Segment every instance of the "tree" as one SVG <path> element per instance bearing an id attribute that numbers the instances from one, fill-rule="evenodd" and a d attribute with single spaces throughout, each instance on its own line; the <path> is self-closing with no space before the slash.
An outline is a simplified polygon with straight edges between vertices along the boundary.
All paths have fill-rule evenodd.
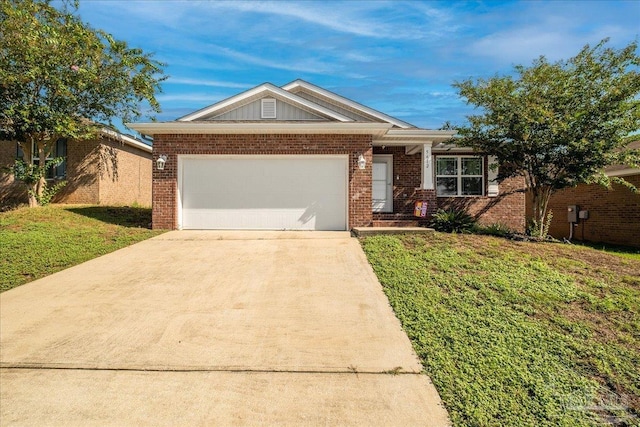
<path id="1" fill-rule="evenodd" d="M 609 178 L 604 173 L 604 167 L 614 164 L 622 164 L 637 168 L 640 161 L 640 150 L 630 150 L 626 148 L 630 140 L 637 139 L 640 126 L 640 58 L 637 54 L 637 41 L 619 50 L 607 47 L 608 39 L 604 39 L 594 47 L 587 45 L 573 58 L 551 63 L 542 55 L 529 67 L 515 66 L 515 76 L 498 76 L 487 79 L 469 80 L 454 83 L 461 97 L 482 110 L 481 114 L 468 116 L 468 124 L 459 128 L 460 138 L 456 143 L 496 157 L 499 165 L 498 181 L 515 176 L 524 176 L 527 189 L 533 198 L 533 220 L 540 237 L 544 237 L 544 228 L 550 196 L 557 190 L 583 183 L 598 183 L 608 186 L 613 182 L 620 183 L 637 192 L 631 184 L 620 178 Z"/>
<path id="2" fill-rule="evenodd" d="M 21 168 L 31 173 L 24 183 L 30 183 L 30 205 L 34 207 L 46 188 L 45 170 L 52 162 L 47 163 L 58 138 L 84 139 L 93 137 L 116 117 L 130 122 L 142 116 L 141 110 L 145 108 L 152 114 L 161 110 L 155 96 L 164 78 L 162 64 L 140 49 L 129 47 L 126 42 L 117 40 L 104 31 L 91 28 L 76 15 L 78 2 L 64 2 L 59 10 L 53 7 L 48 0 L 0 0 L 0 139 L 19 143 L 28 161 L 36 155 L 39 160 L 37 167 Z"/>

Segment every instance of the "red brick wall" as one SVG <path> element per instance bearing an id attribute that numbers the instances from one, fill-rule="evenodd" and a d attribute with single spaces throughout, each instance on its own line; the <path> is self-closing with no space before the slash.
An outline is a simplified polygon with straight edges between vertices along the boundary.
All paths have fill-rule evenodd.
<path id="1" fill-rule="evenodd" d="M 525 183 L 523 177 L 508 178 L 499 184 L 499 195 L 495 197 L 478 196 L 470 197 L 438 197 L 438 207 L 446 209 L 452 207 L 464 209 L 478 220 L 478 223 L 485 225 L 500 224 L 507 226 L 511 230 L 519 232 L 524 232 L 526 227 L 525 204 L 526 204 L 524 191 Z"/>
<path id="2" fill-rule="evenodd" d="M 524 186 L 524 178 L 514 178 L 506 180 L 500 184 L 500 193 L 498 197 L 436 197 L 436 190 L 421 190 L 421 153 L 406 156 L 404 147 L 374 147 L 374 154 L 393 154 L 393 184 L 394 210 L 393 214 L 383 213 L 375 213 L 373 218 L 377 220 L 406 219 L 413 219 L 414 202 L 418 200 L 427 200 L 429 208 L 428 217 L 439 208 L 457 207 L 465 210 L 478 219 L 479 223 L 487 225 L 497 223 L 503 224 L 515 231 L 523 232 L 525 228 L 525 194 L 522 190 Z M 487 161 L 485 157 L 485 170 L 487 172 Z M 463 155 L 474 153 L 454 153 Z M 487 186 L 486 177 L 485 173 L 485 186 Z"/>
<path id="3" fill-rule="evenodd" d="M 383 213 L 376 213 L 374 216 L 381 219 L 385 218 L 388 219 L 393 218 L 398 219 L 409 218 L 413 219 L 413 214 L 414 202 L 417 200 L 422 200 L 423 192 L 419 193 L 421 184 L 421 154 L 405 155 L 405 148 L 403 147 L 374 147 L 374 154 L 391 154 L 393 158 L 393 214 Z"/>
<path id="4" fill-rule="evenodd" d="M 494 197 L 481 196 L 461 197 L 438 197 L 439 208 L 462 208 L 477 219 L 478 223 L 484 225 L 501 224 L 514 231 L 524 232 L 526 227 L 526 197 L 524 177 L 513 177 L 500 182 L 498 196 Z M 485 195 L 488 190 L 487 172 L 488 168 L 488 158 L 484 157 L 485 185 Z M 455 155 L 474 155 L 473 151 L 466 153 L 455 153 Z"/>
<path id="5" fill-rule="evenodd" d="M 183 154 L 199 154 L 296 155 L 305 154 L 316 155 L 349 154 L 349 201 L 348 227 L 367 226 L 372 223 L 371 200 L 371 184 L 372 152 L 371 135 L 201 135 L 176 134 L 172 135 L 155 135 L 154 140 L 154 161 L 161 153 L 168 156 L 164 171 L 153 168 L 153 229 L 177 229 L 177 156 Z M 365 170 L 358 169 L 357 158 L 362 152 L 368 162 Z"/>
<path id="6" fill-rule="evenodd" d="M 589 210 L 589 216 L 588 220 L 581 220 L 574 229 L 574 239 L 589 241 L 640 247 L 640 193 L 634 193 L 619 184 L 612 184 L 612 188 L 608 189 L 598 185 L 588 185 L 582 184 L 576 187 L 561 190 L 552 195 L 548 208 L 554 212 L 549 234 L 557 238 L 569 238 L 569 224 L 567 220 L 567 205 L 578 205 L 580 210 Z M 640 189 L 640 174 L 624 177 L 628 181 Z M 529 217 L 531 210 L 531 199 L 527 198 Z"/>

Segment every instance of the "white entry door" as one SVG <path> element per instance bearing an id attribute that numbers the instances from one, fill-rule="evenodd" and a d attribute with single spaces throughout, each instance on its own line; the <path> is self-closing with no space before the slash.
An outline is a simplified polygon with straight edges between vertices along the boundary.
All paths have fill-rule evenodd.
<path id="1" fill-rule="evenodd" d="M 310 155 L 298 156 L 202 155 L 202 156 L 179 156 L 180 227 L 184 229 L 282 229 L 305 230 L 347 230 L 347 200 L 348 156 Z"/>
<path id="2" fill-rule="evenodd" d="M 392 155 L 373 155 L 372 198 L 372 208 L 374 212 L 393 212 L 393 184 Z"/>

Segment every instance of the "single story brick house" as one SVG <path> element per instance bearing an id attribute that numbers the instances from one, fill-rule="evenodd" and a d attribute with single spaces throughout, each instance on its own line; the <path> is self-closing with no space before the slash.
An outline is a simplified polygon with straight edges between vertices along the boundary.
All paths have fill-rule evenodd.
<path id="1" fill-rule="evenodd" d="M 597 184 L 581 184 L 576 187 L 563 189 L 553 194 L 550 199 L 549 208 L 553 213 L 549 232 L 553 237 L 561 239 L 569 237 L 570 227 L 567 216 L 567 208 L 571 205 L 577 205 L 580 211 L 586 211 L 588 217 L 579 219 L 574 228 L 573 239 L 629 246 L 640 247 L 640 193 L 634 193 L 624 186 L 613 183 L 610 189 Z M 609 177 L 621 177 L 640 189 L 640 169 L 623 166 L 612 166 L 604 170 Z M 640 140 L 629 144 L 630 149 L 640 149 Z M 532 212 L 531 199 L 527 197 L 527 211 Z"/>
<path id="2" fill-rule="evenodd" d="M 495 181 L 496 172 L 488 167 L 491 159 L 469 150 L 448 144 L 455 132 L 451 131 L 422 129 L 302 80 L 297 80 L 280 87 L 266 83 L 170 122 L 134 123 L 127 126 L 153 138 L 153 158 L 165 160 L 163 169 L 153 168 L 153 227 L 163 229 L 260 229 L 347 230 L 362 226 L 411 225 L 427 220 L 439 208 L 454 205 L 464 207 L 484 223 L 502 223 L 521 232 L 525 224 L 525 198 L 522 179 L 510 179 L 498 185 Z M 415 202 L 426 202 L 423 219 L 414 216 Z"/>
<path id="3" fill-rule="evenodd" d="M 105 128 L 96 139 L 79 141 L 62 139 L 58 141 L 52 157 L 64 157 L 65 161 L 60 165 L 48 171 L 47 179 L 52 182 L 66 179 L 67 183 L 54 198 L 53 202 L 77 204 L 124 205 L 137 204 L 143 206 L 151 206 L 152 158 L 151 146 L 134 138 Z M 20 182 L 15 181 L 11 168 L 17 158 L 23 158 L 23 154 L 16 142 L 0 141 L 0 205 L 11 205 L 27 202 L 26 187 Z"/>

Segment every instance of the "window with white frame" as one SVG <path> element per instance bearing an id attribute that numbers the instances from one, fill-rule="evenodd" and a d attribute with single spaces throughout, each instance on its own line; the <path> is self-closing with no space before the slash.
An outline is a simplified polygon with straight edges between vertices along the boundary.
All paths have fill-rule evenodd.
<path id="1" fill-rule="evenodd" d="M 474 156 L 436 156 L 436 187 L 438 196 L 480 196 L 484 194 L 484 163 L 482 157 Z"/>
<path id="2" fill-rule="evenodd" d="M 45 178 L 49 180 L 66 178 L 66 167 L 67 145 L 67 139 L 60 138 L 56 143 L 46 160 L 47 161 L 53 160 L 55 158 L 62 157 L 64 160 L 58 165 L 54 167 L 51 167 L 46 171 Z M 39 165 L 39 159 L 36 146 L 34 142 L 32 150 L 33 155 L 30 162 L 34 165 Z M 18 144 L 17 147 L 17 158 L 27 161 L 24 157 L 23 151 Z"/>

